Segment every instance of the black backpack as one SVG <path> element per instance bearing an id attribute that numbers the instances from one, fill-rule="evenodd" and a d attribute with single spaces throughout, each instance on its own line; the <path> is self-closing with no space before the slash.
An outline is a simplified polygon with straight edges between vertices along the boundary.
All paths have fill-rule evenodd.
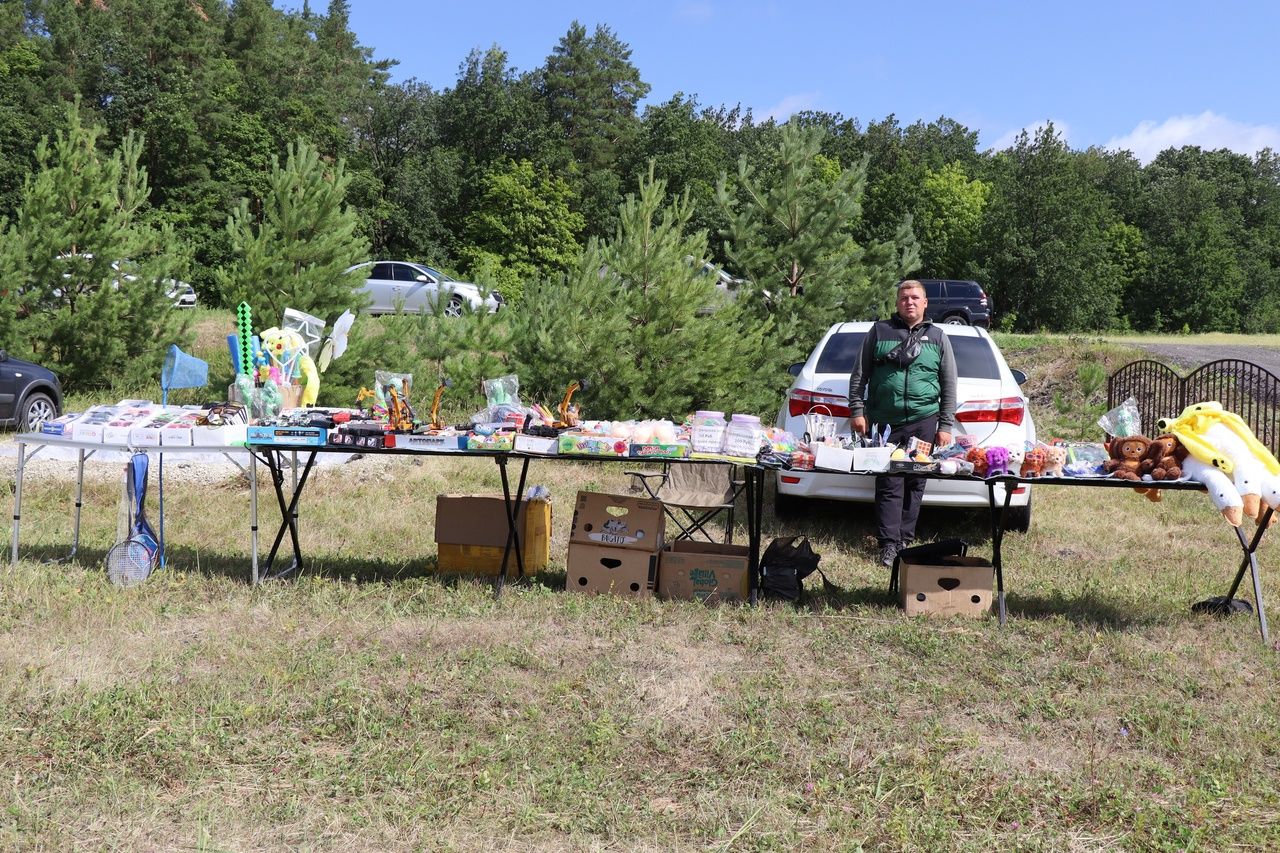
<path id="1" fill-rule="evenodd" d="M 814 550 L 806 537 L 783 537 L 772 540 L 761 558 L 761 589 L 765 598 L 795 602 L 800 600 L 803 590 L 803 580 L 816 571 L 822 578 L 825 590 L 836 591 L 837 587 L 829 582 L 818 566 L 821 557 Z"/>

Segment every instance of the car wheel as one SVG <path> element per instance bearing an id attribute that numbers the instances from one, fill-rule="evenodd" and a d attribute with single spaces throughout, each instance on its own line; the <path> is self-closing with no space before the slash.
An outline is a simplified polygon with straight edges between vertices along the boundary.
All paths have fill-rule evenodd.
<path id="1" fill-rule="evenodd" d="M 44 423 L 57 417 L 58 413 L 56 405 L 50 396 L 42 392 L 31 393 L 23 403 L 19 425 L 20 431 L 27 432 L 38 431 Z"/>
<path id="2" fill-rule="evenodd" d="M 1006 530 L 1022 533 L 1028 532 L 1030 526 L 1032 505 L 1030 497 L 1026 506 L 1012 506 L 1005 509 L 1004 520 Z"/>
<path id="3" fill-rule="evenodd" d="M 944 323 L 954 325 L 969 325 L 968 322 L 964 316 L 960 314 L 951 314 L 944 318 Z"/>
<path id="4" fill-rule="evenodd" d="M 450 299 L 443 312 L 446 317 L 460 317 L 463 312 L 463 298 L 458 296 L 453 296 Z"/>

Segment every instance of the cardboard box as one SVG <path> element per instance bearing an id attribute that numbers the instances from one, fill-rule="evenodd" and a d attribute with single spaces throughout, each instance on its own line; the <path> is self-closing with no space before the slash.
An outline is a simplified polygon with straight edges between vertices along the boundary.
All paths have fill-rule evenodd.
<path id="1" fill-rule="evenodd" d="M 436 540 L 438 547 L 438 569 L 443 572 L 497 576 L 500 572 L 508 531 L 508 524 L 503 497 L 487 495 L 439 495 L 437 499 Z M 550 501 L 526 501 L 521 504 L 519 523 L 522 556 L 526 574 L 543 570 L 549 563 L 552 510 Z M 508 576 L 515 577 L 518 567 L 514 553 L 508 559 Z"/>
<path id="2" fill-rule="evenodd" d="M 817 443 L 812 446 L 814 453 L 814 469 L 830 470 L 847 472 L 852 471 L 855 451 L 851 449 L 845 449 L 835 445 L 823 443 Z"/>
<path id="3" fill-rule="evenodd" d="M 888 470 L 894 448 L 890 447 L 872 447 L 868 448 L 856 448 L 853 452 L 853 461 L 851 470 L 856 471 L 883 472 Z"/>
<path id="4" fill-rule="evenodd" d="M 625 439 L 602 436 L 593 436 L 577 434 L 561 434 L 558 440 L 558 448 L 561 455 L 603 456 L 610 457 L 625 457 L 629 455 L 629 442 Z"/>
<path id="5" fill-rule="evenodd" d="M 663 599 L 696 600 L 706 604 L 746 602 L 749 598 L 749 550 L 747 546 L 679 540 L 661 554 L 657 590 L 658 597 Z"/>
<path id="6" fill-rule="evenodd" d="M 941 559 L 935 564 L 915 564 L 903 561 L 899 569 L 899 602 L 908 615 L 948 615 L 978 616 L 990 610 L 993 594 L 994 569 L 991 563 L 983 558 L 954 556 Z"/>
<path id="7" fill-rule="evenodd" d="M 568 551 L 566 570 L 566 591 L 588 594 L 611 594 L 646 599 L 652 595 L 658 572 L 659 554 L 625 548 L 611 547 L 571 542 Z"/>
<path id="8" fill-rule="evenodd" d="M 686 442 L 679 442 L 671 444 L 649 443 L 632 443 L 629 447 L 629 455 L 634 458 L 685 458 L 689 456 L 692 447 Z"/>
<path id="9" fill-rule="evenodd" d="M 468 434 L 466 449 L 471 450 L 496 451 L 512 451 L 514 444 L 514 432 L 506 431 L 488 435 Z"/>
<path id="10" fill-rule="evenodd" d="M 445 433 L 441 434 L 398 434 L 395 438 L 395 448 L 400 449 L 425 452 L 446 452 L 466 449 L 467 437 L 465 433 Z"/>
<path id="11" fill-rule="evenodd" d="M 558 437 L 544 437 L 520 433 L 515 436 L 514 447 L 515 451 L 539 455 L 558 455 L 559 449 Z"/>
<path id="12" fill-rule="evenodd" d="M 940 469 L 936 462 L 919 462 L 911 460 L 892 460 L 889 464 L 889 472 L 898 472 L 935 473 Z"/>
<path id="13" fill-rule="evenodd" d="M 570 542 L 574 543 L 655 552 L 662 550 L 665 539 L 665 523 L 662 502 L 655 500 L 580 491 L 576 499 Z"/>

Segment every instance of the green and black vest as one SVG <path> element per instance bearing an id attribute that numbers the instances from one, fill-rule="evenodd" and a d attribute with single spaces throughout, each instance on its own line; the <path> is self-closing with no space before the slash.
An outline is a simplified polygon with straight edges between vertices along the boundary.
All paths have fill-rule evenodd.
<path id="1" fill-rule="evenodd" d="M 943 332 L 927 321 L 920 354 L 908 367 L 902 367 L 883 361 L 884 357 L 907 338 L 909 331 L 896 315 L 892 320 L 875 322 L 868 334 L 876 336 L 865 407 L 868 422 L 882 424 L 907 424 L 940 413 L 943 351 L 948 345 Z"/>

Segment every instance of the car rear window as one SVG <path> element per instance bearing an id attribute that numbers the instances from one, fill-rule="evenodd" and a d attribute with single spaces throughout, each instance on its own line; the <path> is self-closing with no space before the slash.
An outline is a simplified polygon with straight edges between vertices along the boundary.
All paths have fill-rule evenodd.
<path id="1" fill-rule="evenodd" d="M 997 361 L 990 342 L 986 338 L 954 335 L 949 337 L 956 363 L 958 376 L 979 379 L 999 379 L 1000 375 Z"/>
<path id="2" fill-rule="evenodd" d="M 815 368 L 817 373 L 850 373 L 854 363 L 860 352 L 865 336 L 865 332 L 845 332 L 835 334 L 829 337 Z"/>
<path id="3" fill-rule="evenodd" d="M 948 336 L 953 350 L 958 376 L 977 379 L 1000 379 L 999 367 L 990 342 L 985 338 L 956 335 Z M 865 336 L 865 332 L 844 332 L 831 335 L 820 355 L 815 369 L 817 373 L 849 373 L 860 352 Z"/>

